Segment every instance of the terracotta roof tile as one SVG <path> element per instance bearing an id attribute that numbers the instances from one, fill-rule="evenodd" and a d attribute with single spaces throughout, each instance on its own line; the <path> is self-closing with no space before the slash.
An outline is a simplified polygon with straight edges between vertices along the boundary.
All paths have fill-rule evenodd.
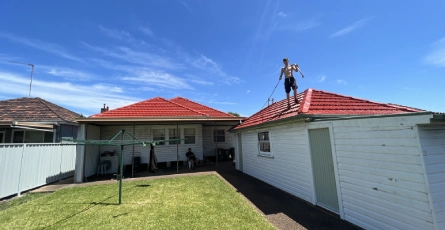
<path id="1" fill-rule="evenodd" d="M 212 117 L 234 117 L 233 115 L 226 113 L 223 112 L 209 107 L 195 102 L 185 98 L 179 97 L 177 97 L 172 99 L 169 101 L 175 102 L 184 106 L 188 108 L 190 108 L 196 111 L 198 111 L 202 113 L 207 114 Z"/>
<path id="2" fill-rule="evenodd" d="M 178 97 L 171 100 L 167 100 L 161 97 L 158 97 L 150 99 L 126 106 L 115 109 L 103 113 L 95 114 L 90 117 L 95 118 L 130 117 L 167 117 L 171 116 L 175 117 L 184 116 L 206 116 L 217 117 L 228 116 L 228 117 L 232 116 L 219 111 L 184 98 Z"/>
<path id="3" fill-rule="evenodd" d="M 329 115 L 375 115 L 396 114 L 414 112 L 420 112 L 424 110 L 403 106 L 391 104 L 379 103 L 338 94 L 313 89 L 309 89 L 297 95 L 300 101 L 300 104 L 291 103 L 292 107 L 287 110 L 287 99 L 279 101 L 261 110 L 245 120 L 242 124 L 238 125 L 235 129 L 239 129 L 285 118 L 296 116 L 300 114 Z"/>
<path id="4" fill-rule="evenodd" d="M 76 118 L 80 116 L 80 114 L 76 113 L 45 100 L 37 97 L 38 98 L 20 98 L 16 99 L 4 100 L 0 101 L 0 121 L 7 121 L 5 122 L 14 121 L 69 121 L 74 122 Z"/>

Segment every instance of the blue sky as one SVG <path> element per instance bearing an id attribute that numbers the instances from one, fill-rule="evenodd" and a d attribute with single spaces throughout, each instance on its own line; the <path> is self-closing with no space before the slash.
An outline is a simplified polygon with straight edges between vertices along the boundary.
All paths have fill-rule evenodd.
<path id="1" fill-rule="evenodd" d="M 445 0 L 417 1 L 355 1 L 229 0 L 216 0 L 74 1 L 19 1 L 5 0 L 0 2 L 0 100 L 29 96 L 30 66 L 8 62 L 14 61 L 35 64 L 31 97 L 39 97 L 88 116 L 99 112 L 104 102 L 112 109 L 158 96 L 168 99 L 181 96 L 226 112 L 233 111 L 247 117 L 260 110 L 277 84 L 283 57 L 288 57 L 291 63 L 298 63 L 305 76 L 304 80 L 297 73 L 298 92 L 312 88 L 379 102 L 399 104 L 439 112 L 445 111 L 444 89 L 445 81 Z M 282 80 L 272 96 L 276 101 L 286 98 Z"/>

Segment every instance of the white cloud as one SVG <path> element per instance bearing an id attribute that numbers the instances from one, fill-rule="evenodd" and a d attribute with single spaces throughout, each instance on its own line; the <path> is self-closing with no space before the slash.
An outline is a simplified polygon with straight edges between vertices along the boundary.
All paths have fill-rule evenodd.
<path id="1" fill-rule="evenodd" d="M 428 64 L 435 65 L 441 67 L 445 67 L 445 37 L 437 41 L 433 44 L 433 51 L 427 55 L 424 59 L 424 61 Z"/>
<path id="2" fill-rule="evenodd" d="M 92 86 L 88 85 L 75 84 L 68 82 L 61 82 L 49 81 L 33 80 L 31 97 L 40 97 L 51 102 L 85 115 L 88 115 L 98 113 L 101 106 L 105 103 L 112 108 L 120 107 L 137 102 L 142 100 L 138 98 L 129 97 L 112 90 L 97 90 L 102 87 L 100 83 Z M 3 84 L 0 84 L 0 94 L 4 95 L 8 95 L 8 99 L 12 96 L 21 97 L 28 96 L 29 88 L 29 78 L 14 73 L 0 72 L 0 80 Z M 119 87 L 111 85 L 107 85 L 111 88 L 117 89 Z"/>
<path id="3" fill-rule="evenodd" d="M 343 80 L 337 80 L 335 81 L 339 84 L 343 84 L 346 85 L 347 83 L 347 81 Z"/>
<path id="4" fill-rule="evenodd" d="M 228 74 L 223 71 L 221 66 L 217 63 L 211 59 L 203 55 L 197 58 L 191 58 L 187 56 L 185 60 L 191 64 L 194 68 L 202 70 L 206 72 L 212 76 L 217 77 L 218 80 L 224 83 L 229 85 L 233 84 L 237 84 L 241 82 L 241 80 L 237 77 L 228 75 Z"/>
<path id="5" fill-rule="evenodd" d="M 300 21 L 295 23 L 283 24 L 278 26 L 277 29 L 278 30 L 283 30 L 295 32 L 299 32 L 307 30 L 320 26 L 320 22 L 312 19 L 310 20 Z"/>
<path id="6" fill-rule="evenodd" d="M 145 66 L 151 66 L 160 68 L 173 69 L 178 69 L 179 66 L 170 63 L 174 63 L 168 58 L 148 52 L 144 52 L 134 51 L 133 49 L 126 47 L 117 47 L 112 50 L 96 46 L 90 45 L 84 42 L 82 42 L 83 45 L 106 56 L 111 57 L 117 59 L 123 60 L 129 63 Z"/>
<path id="7" fill-rule="evenodd" d="M 115 39 L 119 40 L 128 41 L 134 41 L 134 40 L 130 34 L 130 33 L 126 31 L 106 28 L 101 25 L 99 25 L 100 30 L 108 36 Z"/>
<path id="8" fill-rule="evenodd" d="M 178 0 L 178 2 L 182 4 L 186 9 L 187 7 L 187 10 L 191 13 L 193 13 L 192 9 L 183 1 L 182 0 Z"/>
<path id="9" fill-rule="evenodd" d="M 36 65 L 36 72 L 40 71 L 41 68 L 45 73 L 55 76 L 62 77 L 65 79 L 72 80 L 89 81 L 93 79 L 97 79 L 100 78 L 96 75 L 82 71 L 76 70 L 70 68 L 60 67 L 44 66 L 40 65 Z"/>
<path id="10" fill-rule="evenodd" d="M 342 29 L 330 35 L 329 37 L 332 38 L 345 35 L 365 25 L 365 23 L 369 20 L 373 18 L 374 17 L 369 17 L 355 22 L 350 26 Z"/>
<path id="11" fill-rule="evenodd" d="M 247 93 L 250 93 L 251 91 L 252 90 L 247 90 Z"/>
<path id="12" fill-rule="evenodd" d="M 154 34 L 150 29 L 146 27 L 140 26 L 138 29 L 143 33 L 146 35 L 149 35 L 147 36 L 153 37 L 154 35 Z"/>
<path id="13" fill-rule="evenodd" d="M 186 81 L 186 80 L 175 76 L 168 73 L 148 71 L 142 71 L 134 76 L 127 76 L 120 78 L 128 83 L 137 84 L 146 84 L 147 87 L 157 87 L 175 89 L 181 90 L 183 89 L 194 90 Z"/>
<path id="14" fill-rule="evenodd" d="M 326 77 L 327 76 L 323 75 L 318 77 L 318 82 L 321 83 L 325 81 Z"/>
<path id="15" fill-rule="evenodd" d="M 282 17 L 287 17 L 288 15 L 283 12 L 280 12 L 276 15 Z"/>
<path id="16" fill-rule="evenodd" d="M 110 84 L 106 84 L 102 83 L 100 84 L 96 84 L 92 86 L 94 89 L 104 91 L 108 91 L 113 92 L 122 93 L 123 91 L 121 87 L 114 86 Z"/>
<path id="17" fill-rule="evenodd" d="M 18 43 L 37 49 L 50 53 L 57 56 L 76 61 L 81 62 L 83 61 L 79 58 L 64 51 L 64 48 L 56 44 L 48 43 L 33 39 L 29 39 L 17 36 L 12 34 L 0 32 L 0 38 L 3 38 L 8 40 L 12 42 Z"/>

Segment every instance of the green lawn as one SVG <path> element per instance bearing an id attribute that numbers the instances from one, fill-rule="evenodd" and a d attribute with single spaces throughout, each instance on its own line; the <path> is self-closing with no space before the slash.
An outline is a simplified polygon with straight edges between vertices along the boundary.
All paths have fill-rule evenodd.
<path id="1" fill-rule="evenodd" d="M 50 195 L 36 197 L 25 202 L 16 201 L 5 209 L 0 211 L 0 229 L 81 229 L 94 229 L 98 228 L 105 229 L 231 229 L 275 229 L 272 225 L 268 222 L 236 192 L 216 175 L 207 175 L 203 176 L 189 176 L 129 182 L 123 184 L 122 204 L 118 205 L 118 183 L 102 185 L 69 188 L 60 190 Z"/>

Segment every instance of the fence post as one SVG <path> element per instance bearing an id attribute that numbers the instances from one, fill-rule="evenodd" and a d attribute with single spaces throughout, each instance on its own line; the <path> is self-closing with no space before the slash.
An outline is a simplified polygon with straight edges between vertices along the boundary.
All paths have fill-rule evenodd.
<path id="1" fill-rule="evenodd" d="M 21 192 L 20 188 L 21 183 L 22 179 L 21 181 L 22 172 L 23 168 L 22 167 L 23 162 L 24 154 L 26 148 L 26 144 L 23 144 L 22 153 L 20 167 L 19 174 L 19 178 L 17 188 L 17 196 L 21 197 Z"/>
<path id="2" fill-rule="evenodd" d="M 61 148 L 60 152 L 61 156 L 60 157 L 60 161 L 59 176 L 59 181 L 63 180 L 62 179 L 62 169 L 63 155 L 64 145 L 60 145 L 60 150 Z"/>

